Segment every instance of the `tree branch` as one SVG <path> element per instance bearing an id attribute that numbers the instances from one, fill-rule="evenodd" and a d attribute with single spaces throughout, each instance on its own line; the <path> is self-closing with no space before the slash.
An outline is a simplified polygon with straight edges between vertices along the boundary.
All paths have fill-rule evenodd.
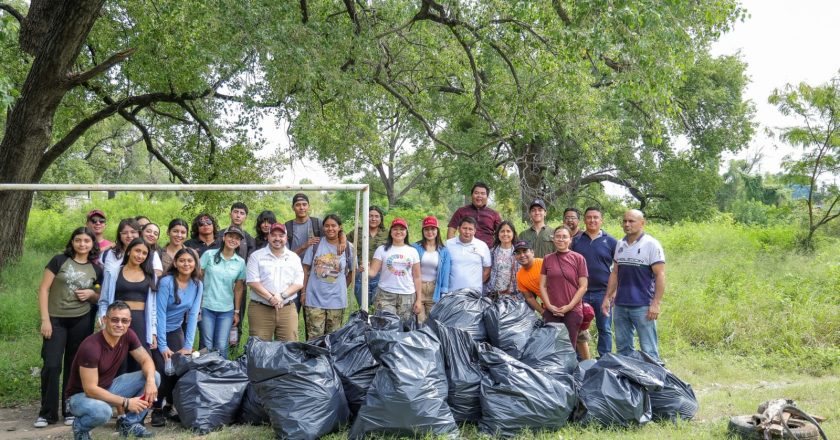
<path id="1" fill-rule="evenodd" d="M 96 76 L 128 58 L 137 49 L 129 48 L 112 55 L 103 62 L 84 72 L 82 72 L 68 75 L 68 83 L 69 87 L 74 87 L 88 81 Z"/>
<path id="2" fill-rule="evenodd" d="M 134 125 L 141 133 L 148 152 L 161 162 L 170 172 L 184 184 L 190 184 L 189 180 L 170 162 L 155 148 L 148 130 L 136 117 L 123 109 L 118 113 Z"/>
<path id="3" fill-rule="evenodd" d="M 307 24 L 309 18 L 307 0 L 300 0 L 301 20 L 302 24 Z"/>
<path id="4" fill-rule="evenodd" d="M 203 131 L 207 134 L 210 144 L 210 152 L 208 158 L 208 165 L 213 169 L 215 154 L 218 148 L 215 138 L 211 131 L 209 126 L 197 113 L 197 111 L 185 102 L 179 102 L 178 104 L 186 111 L 189 113 Z M 212 171 L 211 178 L 215 175 L 215 171 Z"/>
<path id="5" fill-rule="evenodd" d="M 571 25 L 571 20 L 569 15 L 559 0 L 553 0 L 552 5 L 555 11 L 558 16 L 565 25 Z"/>
<path id="6" fill-rule="evenodd" d="M 12 6 L 8 4 L 4 3 L 0 3 L 0 10 L 4 10 L 16 19 L 22 27 L 25 23 L 26 17 L 24 16 Z"/>
<path id="7" fill-rule="evenodd" d="M 348 14 L 350 18 L 354 25 L 354 35 L 360 35 L 361 31 L 361 26 L 355 6 L 353 0 L 344 0 L 345 7 Z"/>

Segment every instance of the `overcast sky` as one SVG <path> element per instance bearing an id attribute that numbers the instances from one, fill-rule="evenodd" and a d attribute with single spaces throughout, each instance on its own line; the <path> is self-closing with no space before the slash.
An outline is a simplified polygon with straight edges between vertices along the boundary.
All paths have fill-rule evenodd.
<path id="1" fill-rule="evenodd" d="M 786 84 L 804 81 L 814 85 L 826 82 L 840 70 L 840 1 L 834 0 L 744 0 L 742 4 L 749 14 L 743 22 L 736 23 L 732 31 L 724 35 L 712 47 L 712 53 L 716 55 L 740 53 L 742 59 L 748 64 L 747 73 L 750 80 L 745 96 L 756 105 L 756 120 L 760 125 L 748 149 L 740 153 L 737 157 L 754 156 L 759 150 L 763 156 L 758 172 L 778 172 L 782 158 L 793 150 L 783 145 L 777 145 L 764 134 L 764 129 L 797 124 L 797 120 L 785 120 L 767 100 L 773 89 L 782 87 Z M 330 179 L 316 163 L 297 163 L 293 170 L 288 170 L 283 174 L 282 183 L 296 183 L 306 176 L 317 183 L 327 183 Z M 272 127 L 283 145 L 288 145 L 285 131 Z"/>
<path id="2" fill-rule="evenodd" d="M 840 70 L 840 50 L 836 47 L 840 41 L 840 2 L 827 0 L 803 0 L 795 1 L 767 0 L 746 0 L 742 2 L 749 14 L 744 22 L 735 24 L 733 31 L 725 35 L 711 48 L 714 55 L 739 53 L 748 66 L 747 71 L 750 81 L 745 96 L 754 102 L 757 111 L 756 119 L 760 126 L 748 149 L 737 156 L 753 155 L 760 149 L 764 156 L 760 172 L 775 172 L 779 170 L 781 159 L 793 150 L 783 145 L 776 145 L 764 135 L 764 128 L 798 125 L 798 121 L 783 118 L 775 108 L 766 101 L 774 88 L 781 88 L 786 84 L 804 82 L 814 85 L 826 82 Z"/>

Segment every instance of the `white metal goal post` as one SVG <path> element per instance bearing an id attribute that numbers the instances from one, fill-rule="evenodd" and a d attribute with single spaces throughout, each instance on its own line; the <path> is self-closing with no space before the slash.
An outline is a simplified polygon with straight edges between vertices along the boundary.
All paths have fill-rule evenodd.
<path id="1" fill-rule="evenodd" d="M 361 275 L 362 310 L 368 310 L 368 293 L 369 226 L 370 191 L 369 184 L 343 184 L 321 185 L 309 184 L 291 185 L 269 184 L 22 184 L 0 183 L 0 191 L 54 191 L 65 192 L 88 191 L 171 191 L 175 192 L 196 191 L 265 191 L 269 192 L 282 191 L 355 191 L 356 199 L 354 218 L 354 227 L 358 227 L 357 220 L 362 219 L 360 234 L 355 234 L 355 242 L 356 252 L 361 252 L 361 262 L 363 270 L 356 275 Z M 357 245 L 361 234 L 361 246 Z"/>

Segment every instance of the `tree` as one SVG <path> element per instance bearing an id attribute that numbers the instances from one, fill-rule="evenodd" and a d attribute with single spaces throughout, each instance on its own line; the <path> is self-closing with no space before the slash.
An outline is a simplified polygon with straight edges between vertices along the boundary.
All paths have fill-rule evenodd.
<path id="1" fill-rule="evenodd" d="M 782 89 L 776 89 L 769 98 L 770 103 L 776 105 L 783 115 L 796 117 L 803 125 L 786 127 L 779 129 L 781 139 L 793 146 L 801 148 L 802 152 L 800 156 L 787 156 L 783 164 L 788 174 L 789 181 L 793 183 L 804 184 L 808 189 L 805 201 L 808 217 L 808 228 L 801 241 L 803 248 L 808 251 L 813 250 L 813 237 L 817 230 L 840 216 L 840 189 L 836 180 L 840 171 L 840 72 L 824 85 L 812 86 L 803 82 L 797 85 L 788 84 Z"/>

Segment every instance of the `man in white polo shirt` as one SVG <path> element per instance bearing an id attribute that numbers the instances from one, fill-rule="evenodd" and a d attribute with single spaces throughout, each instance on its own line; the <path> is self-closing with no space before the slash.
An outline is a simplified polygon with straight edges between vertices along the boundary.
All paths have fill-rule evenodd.
<path id="1" fill-rule="evenodd" d="M 634 330 L 638 335 L 641 350 L 659 361 L 658 340 L 656 321 L 659 316 L 661 301 L 665 291 L 665 255 L 662 247 L 656 239 L 644 233 L 645 218 L 641 211 L 633 209 L 626 212 L 623 219 L 623 229 L 626 235 L 617 245 L 615 256 L 615 268 L 609 278 L 606 295 L 601 306 L 602 312 L 605 316 L 610 316 L 610 306 L 614 304 L 613 315 L 617 353 L 623 355 L 628 355 L 634 350 Z"/>
<path id="2" fill-rule="evenodd" d="M 451 265 L 449 286 L 451 291 L 467 288 L 481 292 L 483 284 L 488 280 L 492 264 L 490 251 L 484 242 L 475 238 L 476 222 L 474 218 L 468 216 L 461 219 L 459 227 L 459 235 L 446 241 L 446 247 L 451 255 Z"/>
<path id="3" fill-rule="evenodd" d="M 287 237 L 286 228 L 282 223 L 276 223 L 271 226 L 269 236 L 269 245 L 252 253 L 248 260 L 246 282 L 251 289 L 250 296 L 251 302 L 248 310 L 249 326 L 249 335 L 258 337 L 264 340 L 298 341 L 298 316 L 294 302 L 294 298 L 303 286 L 304 274 L 300 258 L 296 253 L 286 248 Z"/>

